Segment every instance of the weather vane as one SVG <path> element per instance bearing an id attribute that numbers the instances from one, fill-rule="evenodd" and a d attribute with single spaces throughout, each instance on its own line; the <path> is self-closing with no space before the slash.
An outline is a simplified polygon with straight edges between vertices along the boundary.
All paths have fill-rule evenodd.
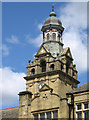
<path id="1" fill-rule="evenodd" d="M 52 4 L 52 10 L 54 13 L 54 4 Z"/>
<path id="2" fill-rule="evenodd" d="M 54 13 L 54 10 L 55 0 L 54 1 L 52 4 L 52 10 Z"/>

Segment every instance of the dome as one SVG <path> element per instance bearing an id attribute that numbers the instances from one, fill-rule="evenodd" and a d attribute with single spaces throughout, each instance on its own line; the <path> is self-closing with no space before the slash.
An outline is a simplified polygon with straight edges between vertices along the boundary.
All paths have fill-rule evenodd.
<path id="1" fill-rule="evenodd" d="M 62 24 L 60 20 L 56 17 L 56 13 L 53 11 L 48 15 L 51 16 L 47 18 L 44 24 L 45 25 L 52 24 L 57 25 L 61 25 L 62 27 Z"/>

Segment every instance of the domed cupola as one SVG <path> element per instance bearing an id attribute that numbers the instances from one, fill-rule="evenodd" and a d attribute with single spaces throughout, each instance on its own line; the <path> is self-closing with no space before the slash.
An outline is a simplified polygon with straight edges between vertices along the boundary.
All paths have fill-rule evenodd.
<path id="1" fill-rule="evenodd" d="M 64 29 L 62 26 L 62 22 L 56 17 L 56 13 L 53 11 L 49 14 L 50 18 L 49 16 L 45 21 L 43 26 L 42 27 L 41 31 L 43 31 L 43 41 L 45 42 L 49 40 L 52 40 L 50 41 L 54 40 L 55 40 L 55 39 L 52 38 L 52 32 L 56 34 L 56 40 L 57 41 L 63 42 L 61 41 L 62 37 L 62 33 Z M 47 35 L 48 37 L 47 33 L 51 34 L 49 36 L 48 38 Z"/>
<path id="2" fill-rule="evenodd" d="M 53 9 L 52 12 L 48 15 L 51 17 L 48 17 L 45 21 L 43 26 L 42 27 L 41 31 L 43 31 L 43 41 L 44 45 L 48 48 L 49 52 L 51 52 L 53 56 L 57 56 L 55 55 L 60 52 L 63 47 L 62 36 L 62 32 L 63 34 L 64 28 L 62 27 L 62 23 L 56 16 L 56 14 Z"/>
<path id="3" fill-rule="evenodd" d="M 49 15 L 50 17 L 47 18 L 44 24 L 45 25 L 51 24 L 58 25 L 62 26 L 62 24 L 60 20 L 56 17 L 56 13 L 52 11 Z"/>

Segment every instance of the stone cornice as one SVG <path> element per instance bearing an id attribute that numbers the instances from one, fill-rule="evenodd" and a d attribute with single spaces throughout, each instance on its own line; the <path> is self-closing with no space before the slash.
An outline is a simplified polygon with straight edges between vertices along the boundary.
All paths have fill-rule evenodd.
<path id="1" fill-rule="evenodd" d="M 80 82 L 71 76 L 60 70 L 52 70 L 54 71 L 49 71 L 43 72 L 39 74 L 36 74 L 24 77 L 25 80 L 29 81 L 31 79 L 37 78 L 49 75 L 62 74 L 65 76 L 66 76 L 71 80 L 74 82 L 76 82 L 78 85 Z"/>
<path id="2" fill-rule="evenodd" d="M 44 111 L 48 111 L 47 112 L 51 110 L 52 112 L 52 110 L 56 110 L 60 108 L 58 107 L 53 107 L 55 108 L 44 109 L 40 110 L 42 109 L 35 111 L 30 112 L 33 113 L 39 113 Z"/>

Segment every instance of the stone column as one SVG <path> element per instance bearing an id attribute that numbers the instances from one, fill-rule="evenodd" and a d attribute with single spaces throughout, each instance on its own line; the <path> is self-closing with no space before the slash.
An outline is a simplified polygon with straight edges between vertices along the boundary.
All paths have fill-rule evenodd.
<path id="1" fill-rule="evenodd" d="M 61 62 L 58 60 L 57 60 L 55 65 L 56 65 L 55 69 L 57 70 L 61 70 Z"/>
<path id="2" fill-rule="evenodd" d="M 63 60 L 63 65 L 64 63 L 63 68 L 63 72 L 67 73 L 66 72 L 66 59 L 64 55 Z"/>
<path id="3" fill-rule="evenodd" d="M 48 61 L 49 63 L 49 58 L 47 58 L 46 61 L 46 71 L 50 71 L 50 67 Z M 49 56 L 48 54 L 47 56 Z"/>
<path id="4" fill-rule="evenodd" d="M 27 76 L 30 75 L 30 69 L 31 63 L 30 65 L 30 60 L 28 60 L 27 72 Z"/>
<path id="5" fill-rule="evenodd" d="M 66 74 L 66 64 L 64 64 L 63 66 L 63 70 Z"/>
<path id="6" fill-rule="evenodd" d="M 39 74 L 41 72 L 40 63 L 38 58 L 36 58 L 36 63 L 35 70 L 35 74 Z"/>
<path id="7" fill-rule="evenodd" d="M 74 76 L 73 76 L 76 80 L 77 78 L 77 71 L 74 71 Z"/>

